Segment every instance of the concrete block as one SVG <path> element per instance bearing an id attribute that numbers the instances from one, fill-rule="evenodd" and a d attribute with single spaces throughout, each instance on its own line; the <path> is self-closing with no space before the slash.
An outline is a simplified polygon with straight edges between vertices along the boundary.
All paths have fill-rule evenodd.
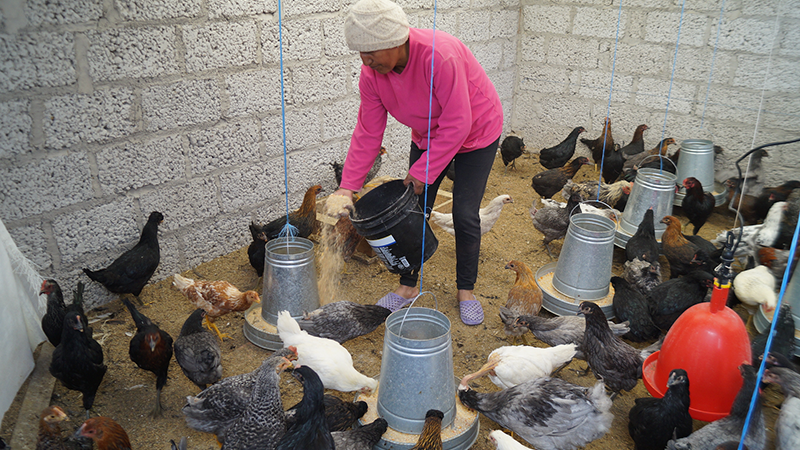
<path id="1" fill-rule="evenodd" d="M 318 19 L 283 20 L 283 61 L 294 61 L 317 60 L 322 56 L 323 44 L 322 28 L 321 23 Z M 262 23 L 261 39 L 263 63 L 279 63 L 279 37 L 277 21 L 268 20 Z"/>
<path id="2" fill-rule="evenodd" d="M 733 75 L 737 60 L 732 52 L 717 51 L 715 55 L 712 48 L 680 48 L 675 66 L 675 78 L 690 81 L 698 82 L 707 85 L 709 79 L 709 75 L 713 75 L 712 81 L 716 83 L 727 83 Z"/>
<path id="3" fill-rule="evenodd" d="M 293 152 L 289 155 L 288 161 L 290 189 L 300 191 L 295 204 L 294 208 L 298 208 L 302 201 L 302 197 L 308 188 L 316 184 L 320 184 L 322 180 L 333 178 L 333 170 L 330 163 L 339 157 L 339 148 L 334 146 L 323 146 L 313 150 L 304 150 Z"/>
<path id="4" fill-rule="evenodd" d="M 666 124 L 663 111 L 657 116 L 658 122 L 654 122 L 650 129 L 645 133 L 649 133 L 647 143 L 652 143 L 651 148 L 655 147 L 656 143 L 660 141 L 662 135 L 666 137 L 673 137 L 679 144 L 682 140 L 689 139 L 707 139 L 715 141 L 719 138 L 713 135 L 717 133 L 709 127 L 713 124 L 707 119 L 704 121 L 695 114 L 678 114 L 671 111 L 666 118 Z M 675 150 L 670 148 L 670 153 Z M 666 130 L 663 134 L 662 129 Z"/>
<path id="5" fill-rule="evenodd" d="M 0 63 L 3 69 L 0 73 L 0 92 L 7 92 L 42 87 L 49 87 L 73 85 L 76 81 L 74 46 L 73 33 L 62 33 L 40 32 L 14 35 L 0 35 Z"/>
<path id="6" fill-rule="evenodd" d="M 512 71 L 495 71 L 488 74 L 496 89 L 500 98 L 503 99 L 509 99 L 513 98 L 514 92 L 514 85 L 516 76 L 516 72 Z"/>
<path id="7" fill-rule="evenodd" d="M 707 42 L 706 31 L 707 25 L 712 19 L 706 15 L 688 13 L 684 13 L 682 23 L 680 12 L 650 11 L 646 17 L 645 33 L 644 37 L 646 41 L 658 43 L 670 44 L 674 45 L 679 36 L 682 51 L 684 46 L 692 46 L 697 47 L 702 46 Z M 713 40 L 716 35 L 712 35 Z M 680 29 L 680 35 L 677 34 Z"/>
<path id="8" fill-rule="evenodd" d="M 451 11 L 447 12 L 438 12 L 436 15 L 436 31 L 443 31 L 460 39 L 465 40 L 459 32 L 459 28 L 458 19 L 460 15 L 460 11 Z M 433 14 L 431 10 L 424 10 L 408 15 L 409 23 L 412 27 L 426 29 L 433 29 Z"/>
<path id="9" fill-rule="evenodd" d="M 723 2 L 725 2 L 725 10 L 730 11 L 738 9 L 738 5 L 734 2 L 722 0 L 685 0 L 685 10 L 692 11 L 708 11 L 716 13 L 715 17 L 718 17 L 719 12 L 721 9 Z M 672 7 L 679 8 L 684 4 L 682 0 L 672 0 Z M 665 3 L 661 0 L 656 6 L 663 8 Z M 635 0 L 639 2 L 643 0 Z"/>
<path id="10" fill-rule="evenodd" d="M 440 10 L 444 9 L 465 8 L 470 7 L 470 0 L 443 0 L 437 4 Z M 486 6 L 495 6 L 500 2 L 495 1 L 488 5 L 480 5 L 474 4 L 473 7 Z"/>
<path id="11" fill-rule="evenodd" d="M 196 175 L 249 162 L 258 161 L 261 156 L 259 145 L 260 136 L 259 123 L 251 119 L 245 119 L 229 123 L 224 123 L 217 127 L 200 130 L 188 134 L 189 146 L 188 159 L 190 163 L 192 173 Z"/>
<path id="12" fill-rule="evenodd" d="M 306 149 L 321 143 L 321 116 L 317 107 L 308 109 L 287 109 L 286 114 L 286 145 L 288 151 Z M 283 155 L 283 140 L 282 119 L 280 115 L 276 115 L 263 118 L 262 125 L 263 140 L 267 145 L 267 158 Z"/>
<path id="13" fill-rule="evenodd" d="M 0 102 L 0 158 L 5 158 L 24 153 L 29 151 L 30 145 L 30 136 L 32 123 L 32 119 L 29 113 L 29 101 L 25 100 L 12 100 L 14 101 Z"/>
<path id="14" fill-rule="evenodd" d="M 86 31 L 90 44 L 88 55 L 90 73 L 94 81 L 105 81 L 129 78 L 154 77 L 178 72 L 180 68 L 176 58 L 176 36 L 174 27 L 146 27 L 142 28 L 125 28 L 111 29 L 104 31 Z"/>
<path id="15" fill-rule="evenodd" d="M 276 0 L 255 1 L 251 0 L 209 0 L 207 6 L 209 17 L 213 19 L 226 18 L 244 16 L 252 16 L 264 14 L 271 14 L 276 13 L 278 8 Z"/>
<path id="16" fill-rule="evenodd" d="M 324 44 L 324 55 L 330 57 L 336 57 L 352 53 L 354 53 L 348 48 L 344 34 L 344 17 L 337 17 L 333 18 L 321 20 L 322 24 Z"/>
<path id="17" fill-rule="evenodd" d="M 221 177 L 220 189 L 222 210 L 226 213 L 235 212 L 242 208 L 262 203 L 266 200 L 283 194 L 284 179 L 283 158 L 273 158 L 258 164 L 232 170 Z"/>
<path id="18" fill-rule="evenodd" d="M 359 93 L 359 82 L 361 69 L 363 65 L 360 57 L 355 53 L 350 61 L 350 92 L 357 94 Z"/>
<path id="19" fill-rule="evenodd" d="M 585 69 L 598 68 L 599 46 L 598 40 L 574 37 L 568 37 L 554 36 L 550 38 L 549 49 L 546 56 L 546 63 L 565 66 L 575 66 Z"/>
<path id="20" fill-rule="evenodd" d="M 758 90 L 764 88 L 769 91 L 775 91 L 790 94 L 797 94 L 800 90 L 800 76 L 798 76 L 800 65 L 796 60 L 774 57 L 770 60 L 768 56 L 739 55 L 739 62 L 732 85 Z M 767 76 L 765 85 L 765 75 Z"/>
<path id="21" fill-rule="evenodd" d="M 458 13 L 460 25 L 459 32 L 456 36 L 464 42 L 487 40 L 491 39 L 495 36 L 495 32 L 491 29 L 493 20 L 493 14 L 489 14 L 485 11 L 467 10 Z"/>
<path id="22" fill-rule="evenodd" d="M 520 0 L 472 0 L 472 7 L 475 8 L 494 7 L 498 6 L 505 9 L 512 8 L 519 8 L 520 4 Z"/>
<path id="23" fill-rule="evenodd" d="M 572 30 L 573 34 L 578 35 L 600 38 L 613 39 L 624 39 L 627 35 L 626 31 L 628 19 L 626 11 L 623 9 L 621 16 L 618 8 L 608 9 L 577 7 Z M 617 31 L 617 24 L 619 21 L 619 31 Z"/>
<path id="24" fill-rule="evenodd" d="M 157 2 L 146 0 L 114 0 L 114 4 L 122 19 L 129 21 L 162 20 L 180 18 L 192 18 L 201 15 L 201 6 L 202 0 L 161 0 Z"/>
<path id="25" fill-rule="evenodd" d="M 346 61 L 330 60 L 324 63 L 313 63 L 293 66 L 288 71 L 288 80 L 285 84 L 287 102 L 294 105 L 302 105 L 313 102 L 327 101 L 343 97 L 347 94 L 348 63 Z"/>
<path id="26" fill-rule="evenodd" d="M 492 38 L 508 38 L 516 36 L 519 32 L 520 26 L 520 19 L 518 11 L 514 10 L 502 10 L 491 12 L 491 24 Z"/>
<path id="27" fill-rule="evenodd" d="M 53 97 L 45 102 L 45 112 L 43 122 L 47 147 L 56 149 L 68 147 L 79 142 L 100 142 L 127 135 L 135 131 L 137 127 L 134 115 L 134 91 L 130 88 L 104 88 L 95 90 L 92 94 L 75 94 Z"/>
<path id="28" fill-rule="evenodd" d="M 165 85 L 158 85 L 147 88 L 142 91 L 142 101 L 143 115 L 146 130 L 150 131 L 166 129 L 205 122 L 219 119 L 221 112 L 219 87 L 216 80 L 210 79 L 200 79 L 181 81 Z"/>
<path id="29" fill-rule="evenodd" d="M 548 53 L 547 52 L 547 42 L 544 36 L 523 35 L 525 36 L 520 37 L 520 52 L 521 60 L 534 62 L 543 63 L 547 60 Z"/>
<path id="30" fill-rule="evenodd" d="M 662 0 L 627 0 L 623 5 L 623 9 L 631 7 L 659 8 L 664 8 L 666 3 Z M 615 9 L 619 9 L 619 4 L 613 5 Z M 608 2 L 605 3 L 608 4 Z"/>
<path id="31" fill-rule="evenodd" d="M 256 27 L 255 22 L 248 21 L 244 22 L 220 22 L 208 24 L 204 26 L 186 26 L 183 30 L 183 40 L 186 46 L 186 67 L 189 72 L 252 64 L 256 64 Z"/>
<path id="32" fill-rule="evenodd" d="M 740 91 L 729 87 L 716 86 L 712 86 L 709 92 L 708 102 L 706 107 L 705 120 L 730 120 L 753 125 L 756 121 L 756 117 L 760 101 L 760 93 Z M 697 111 L 702 111 L 703 104 L 698 104 Z"/>
<path id="33" fill-rule="evenodd" d="M 539 93 L 558 94 L 563 94 L 570 93 L 572 88 L 577 88 L 577 86 L 570 86 L 573 82 L 577 84 L 577 74 L 571 69 L 560 67 L 544 65 L 526 65 L 519 68 L 519 82 L 518 89 L 522 91 L 527 91 Z"/>
<path id="34" fill-rule="evenodd" d="M 280 109 L 281 105 L 280 78 L 280 71 L 275 68 L 253 72 L 245 72 L 233 74 L 226 77 L 226 84 L 230 103 L 228 114 L 232 116 L 257 113 Z"/>
<path id="35" fill-rule="evenodd" d="M 404 11 L 408 14 L 413 11 L 421 9 L 429 10 L 432 15 L 432 4 L 423 0 L 401 0 L 396 2 Z"/>
<path id="36" fill-rule="evenodd" d="M 800 21 L 796 20 L 785 20 L 782 25 L 781 34 L 779 37 L 779 48 L 777 50 L 778 54 L 785 56 L 791 56 L 796 57 L 800 56 Z"/>
<path id="37" fill-rule="evenodd" d="M 522 7 L 522 21 L 523 25 L 522 29 L 526 32 L 565 34 L 569 32 L 571 21 L 571 6 L 537 5 L 527 5 Z"/>
<path id="38" fill-rule="evenodd" d="M 169 136 L 145 142 L 129 142 L 101 150 L 97 153 L 98 179 L 105 194 L 118 193 L 150 185 L 155 186 L 185 177 L 185 160 L 181 136 Z"/>
<path id="39" fill-rule="evenodd" d="M 649 75 L 657 75 L 659 74 L 667 76 L 671 73 L 672 58 L 674 54 L 674 46 L 668 48 L 660 45 L 640 44 L 634 45 L 620 42 L 617 48 L 616 69 L 619 73 Z M 613 45 L 609 51 L 609 56 L 613 58 Z"/>
<path id="40" fill-rule="evenodd" d="M 282 4 L 284 17 L 291 16 L 306 16 L 312 14 L 338 12 L 346 9 L 345 7 L 351 4 L 349 1 L 345 2 L 344 0 L 305 0 L 301 2 L 287 2 Z"/>
<path id="41" fill-rule="evenodd" d="M 673 81 L 670 89 L 670 81 L 643 77 L 639 81 L 635 103 L 655 110 L 662 111 L 666 110 L 668 100 L 669 102 L 669 112 L 688 114 L 692 112 L 696 96 L 697 86 L 690 84 Z"/>
<path id="42" fill-rule="evenodd" d="M 175 274 L 197 266 L 201 263 L 189 265 L 186 261 L 188 259 L 186 247 L 183 245 L 183 237 L 190 238 L 194 237 L 194 233 L 189 233 L 184 235 L 160 233 L 159 239 L 160 257 L 159 265 L 147 286 L 171 277 Z M 192 249 L 208 244 L 214 241 L 204 241 L 196 240 Z M 220 240 L 220 235 L 215 237 Z M 206 262 L 212 260 L 210 259 L 201 262 Z M 149 289 L 146 285 L 145 289 Z"/>
<path id="43" fill-rule="evenodd" d="M 30 26 L 39 26 L 45 24 L 73 24 L 91 22 L 96 21 L 102 17 L 103 13 L 103 6 L 101 1 L 93 0 L 29 0 L 25 2 L 25 15 Z"/>
<path id="44" fill-rule="evenodd" d="M 782 95 L 778 96 L 765 98 L 763 109 L 761 114 L 762 126 L 788 131 L 796 132 L 800 131 L 800 102 L 796 96 L 788 96 Z M 749 113 L 755 118 L 758 107 L 758 103 L 751 103 Z M 764 143 L 769 141 L 760 141 Z"/>
<path id="45" fill-rule="evenodd" d="M 36 268 L 41 272 L 52 269 L 53 260 L 51 256 L 47 251 L 48 242 L 46 234 L 40 222 L 35 225 L 23 226 L 7 230 L 21 252 L 26 257 L 35 264 Z"/>
<path id="46" fill-rule="evenodd" d="M 179 238 L 180 243 L 186 254 L 186 267 L 196 267 L 201 264 L 230 253 L 248 245 L 252 240 L 248 228 L 250 221 L 249 217 L 244 217 L 240 215 L 233 215 L 229 217 L 221 217 L 217 220 L 204 223 L 194 232 L 189 235 L 184 235 Z M 256 290 L 260 293 L 262 287 L 258 286 Z"/>
<path id="47" fill-rule="evenodd" d="M 728 18 L 723 18 L 720 29 L 718 49 L 727 50 L 736 50 L 762 54 L 769 54 L 770 49 L 773 41 L 775 21 L 772 19 L 760 19 L 739 17 L 734 19 Z M 710 36 L 713 36 L 712 41 L 716 40 L 718 26 L 716 20 L 712 25 Z"/>
<path id="48" fill-rule="evenodd" d="M 53 220 L 53 231 L 58 248 L 61 255 L 61 266 L 67 266 L 79 262 L 94 271 L 106 267 L 121 254 L 134 246 L 140 238 L 141 230 L 135 219 L 136 211 L 134 207 L 132 198 L 122 198 L 120 200 L 90 208 L 57 215 Z M 95 253 L 103 253 L 100 258 L 86 258 Z"/>
<path id="49" fill-rule="evenodd" d="M 519 95 L 518 104 L 530 105 L 526 108 L 517 108 L 513 129 L 517 131 L 524 129 L 525 125 L 517 125 L 521 124 L 538 122 L 544 129 L 554 126 L 563 126 L 568 128 L 567 133 L 557 136 L 551 131 L 546 132 L 544 136 L 549 136 L 554 142 L 552 146 L 564 139 L 570 130 L 576 126 L 583 126 L 589 129 L 588 125 L 590 116 L 590 104 L 584 100 L 569 96 L 555 95 Z M 534 134 L 526 132 L 525 136 L 534 136 Z"/>
<path id="50" fill-rule="evenodd" d="M 500 69 L 514 69 L 517 63 L 518 43 L 520 41 L 515 37 L 505 41 L 502 48 L 503 57 Z"/>
<path id="51" fill-rule="evenodd" d="M 349 141 L 357 122 L 357 116 L 360 103 L 358 99 L 348 99 L 332 103 L 329 107 L 323 108 L 322 115 L 322 139 L 325 141 L 338 138 L 345 138 Z"/>
<path id="52" fill-rule="evenodd" d="M 142 195 L 140 199 L 141 209 L 145 211 L 160 211 L 166 218 L 159 228 L 165 231 L 172 231 L 204 221 L 217 215 L 220 211 L 216 183 L 212 177 L 190 180 L 186 183 L 157 189 Z"/>
<path id="53" fill-rule="evenodd" d="M 503 42 L 493 41 L 475 42 L 468 45 L 470 49 L 485 71 L 500 70 L 503 57 Z"/>
<path id="54" fill-rule="evenodd" d="M 16 220 L 48 212 L 54 209 L 93 199 L 93 193 L 88 159 L 85 153 L 76 152 L 49 158 L 0 168 L 0 217 L 6 221 Z"/>
<path id="55" fill-rule="evenodd" d="M 581 77 L 580 86 L 578 90 L 578 95 L 589 98 L 608 102 L 610 94 L 612 102 L 628 102 L 631 98 L 633 87 L 633 77 L 615 73 L 612 85 L 611 75 L 609 72 L 597 70 L 581 72 Z"/>
<path id="56" fill-rule="evenodd" d="M 797 10 L 800 6 L 800 1 L 796 0 L 759 0 L 757 1 L 746 1 L 742 3 L 742 14 L 746 16 L 774 16 L 779 13 L 782 17 L 791 17 L 796 18 L 800 16 Z"/>

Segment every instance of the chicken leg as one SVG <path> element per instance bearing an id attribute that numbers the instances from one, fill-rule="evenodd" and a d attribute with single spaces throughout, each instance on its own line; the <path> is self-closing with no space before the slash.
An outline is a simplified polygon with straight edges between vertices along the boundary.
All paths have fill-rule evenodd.
<path id="1" fill-rule="evenodd" d="M 215 332 L 221 341 L 224 341 L 224 338 L 230 338 L 230 336 L 226 334 L 221 332 L 215 324 L 210 320 L 208 316 L 206 316 L 203 325 L 210 330 Z"/>
<path id="2" fill-rule="evenodd" d="M 153 408 L 150 412 L 150 417 L 155 418 L 161 417 L 163 412 L 165 409 L 162 404 L 160 400 L 161 392 L 161 388 L 157 388 L 156 397 Z"/>

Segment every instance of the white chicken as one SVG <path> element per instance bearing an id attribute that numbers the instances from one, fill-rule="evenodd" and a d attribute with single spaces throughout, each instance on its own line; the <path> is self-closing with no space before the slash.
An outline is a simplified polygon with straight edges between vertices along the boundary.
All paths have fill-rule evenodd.
<path id="1" fill-rule="evenodd" d="M 500 430 L 495 430 L 489 433 L 488 438 L 495 446 L 497 450 L 530 450 L 530 448 L 519 443 L 512 437 Z"/>
<path id="2" fill-rule="evenodd" d="M 508 195 L 500 195 L 492 200 L 486 207 L 480 209 L 479 213 L 480 217 L 481 235 L 483 235 L 492 229 L 499 217 L 504 205 L 508 203 L 512 203 L 513 199 Z M 438 225 L 449 234 L 455 235 L 453 216 L 451 213 L 442 213 L 435 211 L 431 211 L 430 216 L 430 221 Z"/>
<path id="3" fill-rule="evenodd" d="M 732 286 L 737 298 L 742 301 L 745 307 L 752 316 L 760 304 L 765 304 L 767 312 L 773 311 L 777 304 L 777 297 L 775 291 L 775 279 L 772 273 L 767 266 L 761 265 L 741 272 L 734 278 Z"/>
<path id="4" fill-rule="evenodd" d="M 282 311 L 278 313 L 277 330 L 285 348 L 292 346 L 297 349 L 297 365 L 308 365 L 318 374 L 325 388 L 338 390 L 343 392 L 360 391 L 364 393 L 369 393 L 376 389 L 378 384 L 377 380 L 368 377 L 356 371 L 353 365 L 352 357 L 346 348 L 334 340 L 313 336 L 302 330 L 297 322 L 288 311 Z"/>
<path id="5" fill-rule="evenodd" d="M 734 256 L 738 257 L 750 255 L 756 256 L 759 248 L 764 247 L 771 247 L 777 239 L 780 233 L 781 222 L 783 217 L 784 212 L 787 206 L 787 202 L 776 202 L 770 208 L 762 224 L 745 226 L 742 229 L 742 237 Z M 728 229 L 719 233 L 713 242 L 720 244 L 726 244 Z M 739 227 L 732 230 L 734 234 L 734 238 L 738 238 L 739 234 Z"/>
<path id="6" fill-rule="evenodd" d="M 492 382 L 503 390 L 527 381 L 550 376 L 553 371 L 571 361 L 575 355 L 577 350 L 575 344 L 563 344 L 552 347 L 541 348 L 529 346 L 504 346 L 496 349 L 489 354 L 487 362 L 477 372 L 467 375 L 461 380 L 460 385 L 467 386 L 467 383 L 474 379 L 487 374 Z"/>

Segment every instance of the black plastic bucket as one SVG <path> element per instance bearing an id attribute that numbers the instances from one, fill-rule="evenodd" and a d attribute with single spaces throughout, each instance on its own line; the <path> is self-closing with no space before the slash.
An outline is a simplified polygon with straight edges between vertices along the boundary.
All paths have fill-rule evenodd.
<path id="1" fill-rule="evenodd" d="M 438 242 L 423 214 L 419 206 L 417 197 L 413 191 L 413 185 L 403 186 L 403 180 L 393 180 L 371 190 L 354 204 L 354 211 L 351 218 L 354 227 L 368 242 L 390 272 L 400 274 L 407 273 L 420 268 L 423 253 L 422 244 L 423 225 L 425 228 L 424 262 L 428 260 L 435 252 L 438 246 Z"/>

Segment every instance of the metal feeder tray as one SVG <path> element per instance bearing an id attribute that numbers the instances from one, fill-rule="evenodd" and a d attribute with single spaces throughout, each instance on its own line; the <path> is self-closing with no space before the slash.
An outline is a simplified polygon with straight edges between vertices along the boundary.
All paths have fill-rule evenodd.
<path id="1" fill-rule="evenodd" d="M 721 183 L 714 181 L 714 191 L 711 192 L 715 199 L 715 207 L 720 206 L 726 202 L 728 192 L 726 187 Z M 681 206 L 682 201 L 685 196 L 685 188 L 681 187 L 679 191 L 675 195 L 673 203 L 674 206 Z"/>
<path id="2" fill-rule="evenodd" d="M 763 312 L 762 306 L 757 308 L 757 312 L 754 314 L 754 318 L 753 322 L 757 331 L 760 333 L 764 333 L 770 328 L 773 317 L 773 313 L 768 315 Z M 795 328 L 795 351 L 794 355 L 800 357 L 800 329 Z"/>
<path id="3" fill-rule="evenodd" d="M 536 273 L 535 279 L 538 287 L 540 288 L 543 294 L 542 307 L 552 313 L 559 316 L 576 315 L 581 301 L 567 296 L 556 291 L 552 284 L 545 286 L 540 282 L 540 278 L 555 272 L 557 262 L 551 262 L 541 267 Z M 609 301 L 604 305 L 606 298 L 596 301 L 608 320 L 614 319 L 613 303 Z M 613 288 L 611 285 L 607 298 L 613 299 Z M 568 302 L 562 298 L 569 298 Z"/>
<path id="4" fill-rule="evenodd" d="M 245 321 L 243 327 L 243 331 L 246 338 L 254 344 L 262 348 L 272 351 L 276 351 L 283 348 L 283 343 L 278 334 L 276 327 L 262 318 L 262 304 L 254 304 L 245 312 Z"/>

